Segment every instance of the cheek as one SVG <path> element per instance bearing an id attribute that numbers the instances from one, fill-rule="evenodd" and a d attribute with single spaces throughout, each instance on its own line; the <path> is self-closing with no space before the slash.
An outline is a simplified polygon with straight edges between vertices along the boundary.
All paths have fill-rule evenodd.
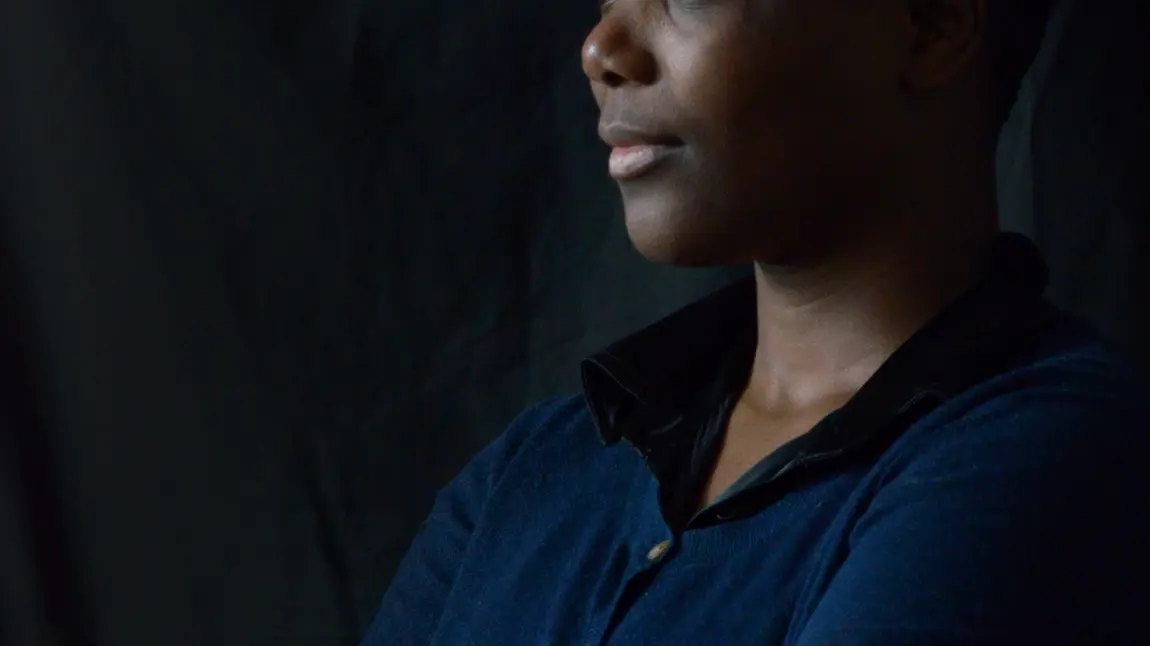
<path id="1" fill-rule="evenodd" d="M 606 88 L 602 84 L 592 81 L 588 83 L 593 97 L 593 98 L 597 106 L 602 109 L 606 92 Z"/>
<path id="2" fill-rule="evenodd" d="M 833 59 L 813 59 L 808 51 L 802 66 L 793 59 L 804 54 L 802 48 L 770 50 L 745 50 L 736 58 L 719 59 L 726 69 L 716 66 L 698 81 L 691 106 L 692 122 L 700 158 L 699 169 L 717 186 L 721 185 L 732 201 L 757 202 L 762 206 L 794 207 L 802 200 L 813 200 L 837 179 L 860 173 L 879 156 L 883 139 L 891 130 L 882 123 L 881 110 L 876 110 L 873 94 L 856 83 Z"/>

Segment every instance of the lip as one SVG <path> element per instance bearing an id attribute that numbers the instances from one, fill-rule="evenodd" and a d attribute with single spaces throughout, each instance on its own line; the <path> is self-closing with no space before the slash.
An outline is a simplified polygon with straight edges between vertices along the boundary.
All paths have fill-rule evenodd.
<path id="1" fill-rule="evenodd" d="M 600 123 L 598 130 L 599 137 L 612 148 L 619 148 L 646 145 L 666 146 L 671 147 L 683 144 L 682 140 L 672 135 L 661 133 L 655 129 L 647 129 L 620 122 L 613 122 L 609 123 Z"/>
<path id="2" fill-rule="evenodd" d="M 674 153 L 677 146 L 641 144 L 626 146 L 614 147 L 609 157 L 608 166 L 609 173 L 612 178 L 618 180 L 634 179 L 649 172 Z"/>
<path id="3" fill-rule="evenodd" d="M 677 137 L 646 130 L 618 122 L 607 124 L 600 124 L 598 136 L 612 148 L 608 164 L 609 175 L 616 180 L 624 180 L 636 178 L 652 170 L 676 152 L 684 143 Z"/>

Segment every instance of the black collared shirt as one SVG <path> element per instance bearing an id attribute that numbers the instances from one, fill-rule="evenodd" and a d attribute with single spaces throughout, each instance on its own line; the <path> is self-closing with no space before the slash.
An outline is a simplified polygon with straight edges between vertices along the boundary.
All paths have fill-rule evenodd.
<path id="1" fill-rule="evenodd" d="M 601 437 L 606 445 L 625 440 L 641 453 L 658 482 L 664 517 L 675 531 L 727 521 L 756 513 L 783 489 L 773 485 L 808 472 L 829 461 L 861 456 L 880 449 L 911 423 L 953 395 L 1003 369 L 1039 329 L 1054 319 L 1054 310 L 1041 298 L 1047 282 L 1047 270 L 1035 246 L 1021 235 L 1002 233 L 992 248 L 988 278 L 958 299 L 897 350 L 846 405 L 824 418 L 814 428 L 771 453 L 742 476 L 715 501 L 696 514 L 696 503 L 716 461 L 731 410 L 748 381 L 756 343 L 754 279 L 743 279 L 588 358 L 583 365 L 584 393 Z"/>

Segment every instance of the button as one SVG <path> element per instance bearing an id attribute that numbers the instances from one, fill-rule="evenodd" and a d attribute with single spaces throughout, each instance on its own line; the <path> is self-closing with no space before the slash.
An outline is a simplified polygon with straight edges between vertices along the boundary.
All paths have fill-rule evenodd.
<path id="1" fill-rule="evenodd" d="M 665 540 L 655 545 L 648 551 L 647 556 L 648 561 L 652 563 L 659 561 L 667 552 L 671 545 L 671 540 Z"/>

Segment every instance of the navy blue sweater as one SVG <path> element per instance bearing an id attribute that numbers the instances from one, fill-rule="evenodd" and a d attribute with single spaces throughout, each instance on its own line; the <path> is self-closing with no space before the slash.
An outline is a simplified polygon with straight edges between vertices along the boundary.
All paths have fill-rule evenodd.
<path id="1" fill-rule="evenodd" d="M 1146 395 L 1112 363 L 1091 332 L 1076 324 L 1056 321 L 1010 365 L 946 398 L 877 448 L 809 470 L 778 489 L 752 513 L 723 521 L 680 527 L 668 521 L 665 497 L 644 453 L 627 442 L 605 443 L 583 395 L 559 398 L 529 408 L 442 491 L 388 592 L 362 644 L 369 646 L 437 645 L 558 646 L 613 644 L 863 646 L 1002 644 L 1150 644 L 1150 628 L 1144 625 L 1150 557 L 1150 469 Z"/>

